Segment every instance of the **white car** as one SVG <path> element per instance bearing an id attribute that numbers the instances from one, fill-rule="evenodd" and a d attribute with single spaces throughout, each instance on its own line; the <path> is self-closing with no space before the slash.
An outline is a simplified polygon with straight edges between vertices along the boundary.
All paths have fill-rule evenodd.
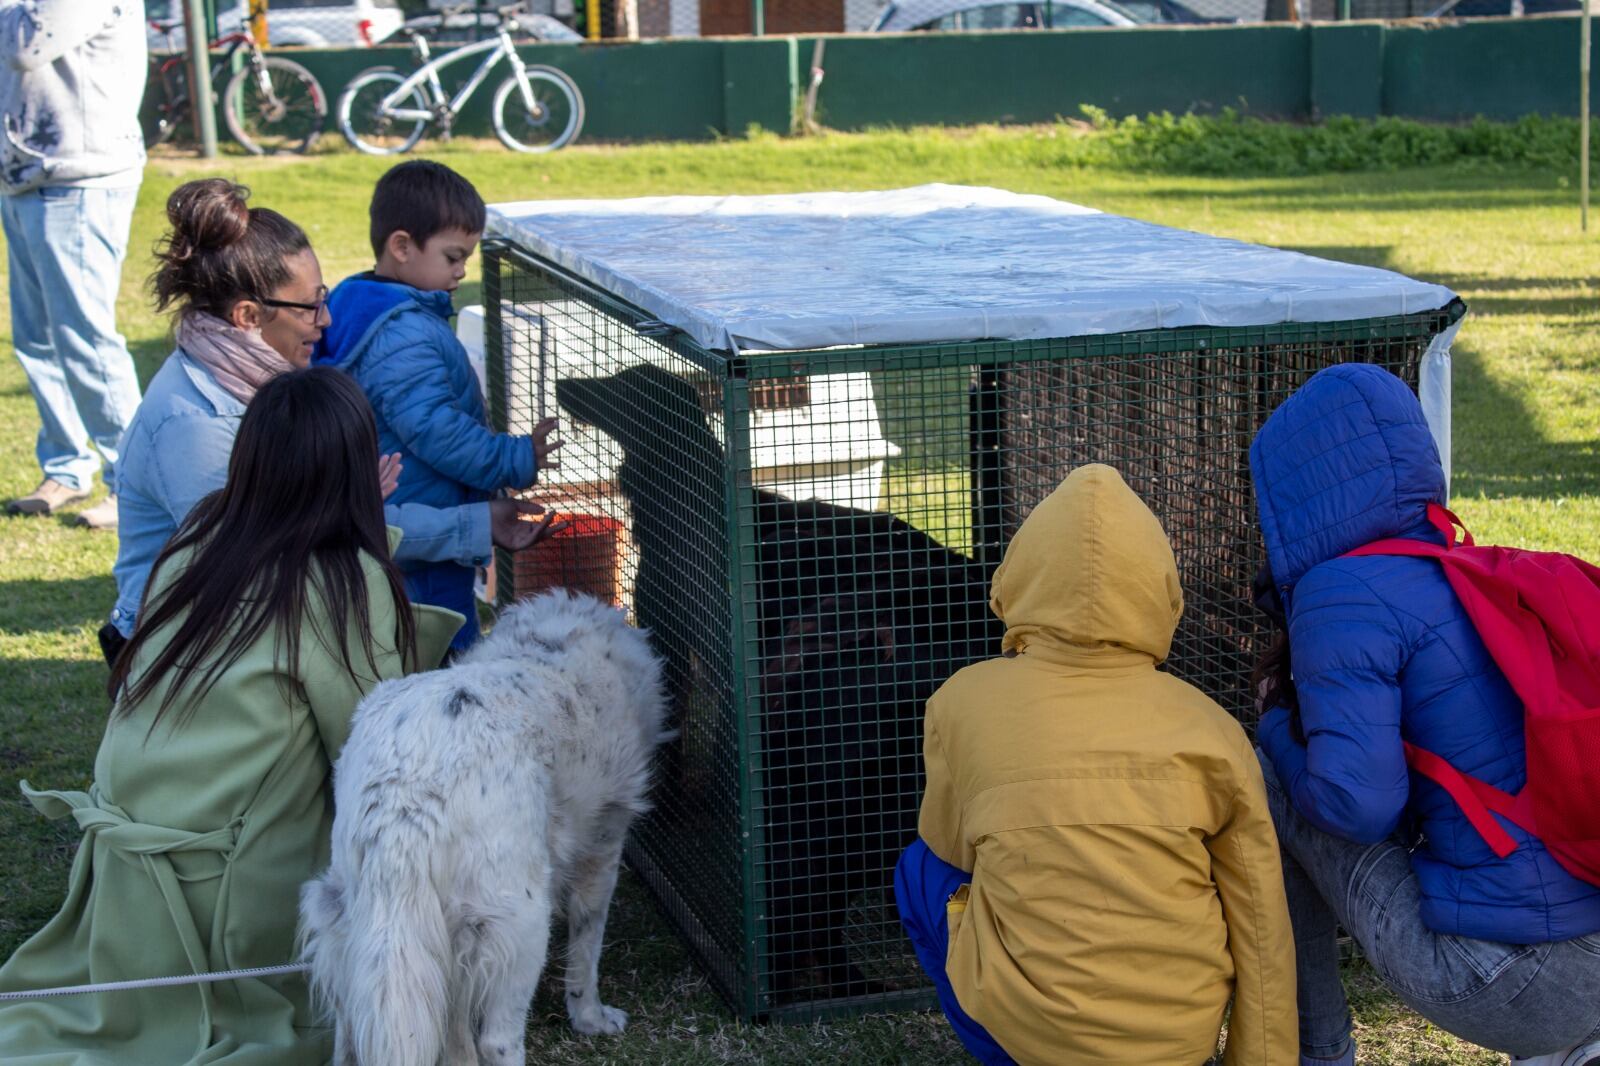
<path id="1" fill-rule="evenodd" d="M 397 0 L 271 0 L 267 17 L 269 43 L 274 46 L 370 46 L 383 41 L 399 30 L 405 18 Z M 146 0 L 147 40 L 152 52 L 185 48 L 185 35 L 182 28 L 184 0 Z M 241 0 L 219 0 L 217 18 L 219 34 L 239 32 L 245 25 L 245 3 Z M 175 24 L 169 36 L 164 29 Z"/>

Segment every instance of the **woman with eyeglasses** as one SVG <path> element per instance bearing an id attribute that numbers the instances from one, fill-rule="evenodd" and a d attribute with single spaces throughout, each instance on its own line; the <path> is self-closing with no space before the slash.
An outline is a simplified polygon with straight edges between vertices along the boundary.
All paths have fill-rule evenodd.
<path id="1" fill-rule="evenodd" d="M 119 595 L 109 622 L 100 632 L 101 647 L 109 663 L 133 633 L 153 561 L 199 500 L 224 485 L 232 446 L 247 404 L 263 384 L 286 371 L 309 366 L 313 347 L 330 323 L 320 264 L 302 228 L 272 209 L 247 206 L 248 189 L 224 179 L 203 179 L 180 186 L 167 200 L 170 229 L 157 248 L 158 268 L 151 279 L 158 310 L 174 309 L 176 349 L 152 380 L 125 436 L 118 466 L 121 545 L 114 570 Z M 405 534 L 394 554 L 397 562 L 451 561 L 473 566 L 485 564 L 493 543 L 516 550 L 543 536 L 549 526 L 523 520 L 541 510 L 536 505 L 505 499 L 463 508 L 434 508 L 413 504 L 385 507 L 385 520 Z M 398 479 L 398 460 L 389 458 L 381 466 L 385 496 Z"/>

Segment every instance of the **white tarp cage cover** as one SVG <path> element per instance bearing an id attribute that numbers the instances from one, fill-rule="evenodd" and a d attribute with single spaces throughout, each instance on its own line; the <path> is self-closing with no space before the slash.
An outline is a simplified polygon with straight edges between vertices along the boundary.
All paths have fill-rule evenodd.
<path id="1" fill-rule="evenodd" d="M 503 203 L 489 208 L 488 230 L 686 333 L 705 349 L 729 351 L 797 351 L 837 346 L 1063 338 L 1187 326 L 1241 326 L 1359 320 L 1438 310 L 1456 298 L 1452 290 L 1387 271 L 1156 225 L 1041 196 L 987 188 L 933 184 L 898 190 L 717 197 L 689 196 Z M 1449 410 L 1449 330 L 1431 347 L 1422 369 L 1423 401 L 1431 416 Z M 1449 456 L 1447 417 L 1434 425 L 1444 456 Z"/>

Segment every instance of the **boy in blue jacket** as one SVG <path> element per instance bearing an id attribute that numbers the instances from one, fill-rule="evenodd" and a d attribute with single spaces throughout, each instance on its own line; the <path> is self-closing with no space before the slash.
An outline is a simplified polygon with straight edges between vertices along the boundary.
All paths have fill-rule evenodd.
<path id="1" fill-rule="evenodd" d="M 559 442 L 550 440 L 556 419 L 543 420 L 529 437 L 498 433 L 491 430 L 476 376 L 449 323 L 454 312 L 450 294 L 458 287 L 485 225 L 486 204 L 468 181 L 440 163 L 418 160 L 394 166 L 376 183 L 370 209 L 374 270 L 343 280 L 327 298 L 332 321 L 318 345 L 315 362 L 338 367 L 356 378 L 373 406 L 383 453 L 400 452 L 404 468 L 390 503 L 420 503 L 444 509 L 487 500 L 503 490 L 530 487 Z M 401 564 L 412 602 L 448 607 L 468 619 L 451 644 L 454 651 L 470 646 L 478 636 L 471 567 L 447 561 Z"/>

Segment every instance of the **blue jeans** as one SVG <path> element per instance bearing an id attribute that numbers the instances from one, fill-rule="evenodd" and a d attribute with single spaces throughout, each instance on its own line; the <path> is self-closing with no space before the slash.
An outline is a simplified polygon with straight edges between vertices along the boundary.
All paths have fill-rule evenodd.
<path id="1" fill-rule="evenodd" d="M 1433 933 L 1420 920 L 1420 897 L 1408 849 L 1395 837 L 1374 845 L 1360 845 L 1320 831 L 1298 813 L 1282 789 L 1268 758 L 1261 757 L 1271 812 L 1280 840 L 1287 894 L 1296 944 L 1301 1053 L 1325 1059 L 1341 1056 L 1350 1046 L 1351 1017 L 1339 973 L 1336 932 L 1341 925 L 1361 947 L 1368 962 L 1401 1001 L 1434 1024 L 1481 1047 L 1525 1057 L 1550 1053 L 1600 1037 L 1600 934 L 1554 943 L 1515 945 Z"/>
<path id="2" fill-rule="evenodd" d="M 464 616 L 465 622 L 453 637 L 450 647 L 452 653 L 464 651 L 477 642 L 480 632 L 477 617 L 474 588 L 475 572 L 473 568 L 451 563 L 435 563 L 419 566 L 401 568 L 408 598 L 413 603 L 430 605 L 454 610 Z"/>
<path id="3" fill-rule="evenodd" d="M 1014 1066 L 1014 1061 L 982 1027 L 961 1009 L 945 970 L 948 945 L 947 900 L 964 884 L 970 882 L 971 875 L 941 860 L 918 838 L 907 848 L 897 864 L 894 881 L 895 898 L 902 923 L 912 943 L 919 962 L 935 985 L 940 1004 L 958 1037 L 969 1052 L 985 1066 Z"/>
<path id="4" fill-rule="evenodd" d="M 102 462 L 107 486 L 115 492 L 114 471 L 122 436 L 141 398 L 133 361 L 115 326 L 115 307 L 137 188 L 101 189 L 46 187 L 23 194 L 0 196 L 0 214 L 8 246 L 10 303 L 15 351 L 29 382 L 41 420 L 35 451 L 44 475 L 74 489 L 86 490 Z"/>

